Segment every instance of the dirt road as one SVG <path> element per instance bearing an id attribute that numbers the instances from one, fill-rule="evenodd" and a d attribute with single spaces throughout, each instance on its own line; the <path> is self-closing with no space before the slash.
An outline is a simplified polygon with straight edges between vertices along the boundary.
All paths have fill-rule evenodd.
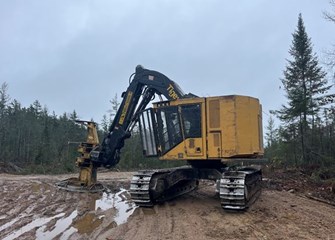
<path id="1" fill-rule="evenodd" d="M 2 174 L 0 176 L 1 207 L 0 214 L 0 239 L 99 239 L 122 240 L 145 239 L 149 240 L 160 239 L 190 239 L 194 240 L 209 239 L 335 239 L 335 207 L 322 203 L 285 191 L 279 191 L 264 189 L 258 201 L 245 213 L 227 213 L 221 209 L 218 198 L 215 194 L 214 185 L 210 182 L 201 182 L 198 190 L 172 201 L 158 205 L 151 209 L 136 208 L 129 198 L 128 190 L 131 173 L 104 173 L 99 175 L 99 179 L 109 187 L 109 193 L 93 194 L 65 192 L 54 187 L 54 183 L 71 176 L 17 176 Z"/>

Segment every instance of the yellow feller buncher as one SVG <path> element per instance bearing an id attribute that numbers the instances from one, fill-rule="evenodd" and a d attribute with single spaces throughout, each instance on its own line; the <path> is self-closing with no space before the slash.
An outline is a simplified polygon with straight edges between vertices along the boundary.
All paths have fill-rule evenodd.
<path id="1" fill-rule="evenodd" d="M 247 96 L 234 95 L 211 97 L 199 97 L 193 94 L 184 94 L 178 85 L 163 74 L 137 66 L 129 86 L 122 96 L 122 101 L 108 132 L 100 145 L 97 138 L 86 149 L 86 143 L 82 143 L 85 153 L 77 161 L 80 171 L 79 177 L 75 182 L 63 184 L 62 187 L 68 189 L 79 184 L 81 189 L 101 189 L 96 182 L 96 169 L 99 167 L 112 168 L 120 161 L 120 154 L 125 140 L 131 136 L 131 130 L 138 122 L 142 141 L 144 155 L 148 157 L 157 157 L 161 160 L 168 161 L 172 160 L 185 161 L 189 164 L 183 167 L 154 170 L 142 170 L 136 173 L 131 180 L 130 193 L 133 201 L 139 206 L 150 207 L 159 202 L 163 202 L 186 193 L 195 189 L 200 179 L 216 180 L 222 208 L 232 210 L 244 210 L 259 196 L 262 176 L 260 167 L 252 165 L 262 160 L 263 155 L 262 110 L 258 99 Z M 155 95 L 160 95 L 160 101 L 153 103 L 152 108 L 146 108 Z M 165 100 L 161 96 L 165 96 Z"/>
<path id="2" fill-rule="evenodd" d="M 79 178 L 71 178 L 55 183 L 58 187 L 65 190 L 81 192 L 99 192 L 104 190 L 103 185 L 97 182 L 97 168 L 90 159 L 90 154 L 93 149 L 99 146 L 99 140 L 97 130 L 97 124 L 92 121 L 88 121 L 76 120 L 75 122 L 86 126 L 87 132 L 87 137 L 86 142 L 81 142 L 79 145 L 77 150 L 80 155 L 76 159 L 76 165 L 79 169 Z"/>

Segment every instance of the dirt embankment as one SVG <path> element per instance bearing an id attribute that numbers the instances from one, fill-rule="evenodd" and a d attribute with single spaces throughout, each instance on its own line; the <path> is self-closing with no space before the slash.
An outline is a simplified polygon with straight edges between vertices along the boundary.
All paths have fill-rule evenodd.
<path id="1" fill-rule="evenodd" d="M 109 186 L 109 192 L 102 194 L 89 194 L 66 192 L 54 188 L 54 183 L 71 176 L 26 176 L 0 175 L 0 190 L 2 194 L 0 216 L 0 239 L 99 239 L 122 240 L 145 239 L 149 240 L 164 239 L 190 239 L 194 240 L 209 239 L 335 239 L 335 207 L 327 204 L 312 200 L 306 197 L 297 190 L 291 191 L 291 187 L 287 188 L 277 179 L 272 179 L 270 185 L 264 189 L 259 199 L 246 213 L 228 213 L 222 210 L 212 182 L 201 182 L 198 190 L 174 200 L 151 208 L 136 208 L 129 198 L 128 190 L 131 173 L 104 173 L 99 175 L 99 180 Z"/>
<path id="2" fill-rule="evenodd" d="M 263 179 L 264 187 L 274 190 L 283 191 L 288 191 L 295 194 L 305 196 L 312 199 L 325 202 L 331 205 L 335 206 L 335 177 L 322 180 L 317 176 L 316 172 L 312 172 L 307 170 L 301 169 L 290 169 L 288 170 L 278 169 L 274 171 L 265 171 L 265 178 Z"/>

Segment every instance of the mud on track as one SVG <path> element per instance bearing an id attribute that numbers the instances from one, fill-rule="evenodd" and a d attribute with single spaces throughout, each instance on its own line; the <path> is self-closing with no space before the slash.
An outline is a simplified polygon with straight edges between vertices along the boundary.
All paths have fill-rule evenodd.
<path id="1" fill-rule="evenodd" d="M 219 200 L 214 191 L 214 184 L 206 181 L 200 183 L 198 190 L 172 201 L 158 205 L 153 208 L 136 208 L 130 200 L 127 191 L 132 173 L 104 173 L 99 175 L 99 179 L 110 187 L 110 194 L 94 194 L 72 193 L 59 190 L 53 186 L 54 182 L 71 176 L 24 176 L 0 175 L 1 206 L 0 215 L 0 239 L 100 239 L 121 240 L 146 239 L 150 240 L 159 239 L 190 239 L 194 240 L 203 239 L 335 239 L 335 207 L 284 191 L 277 191 L 265 189 L 256 203 L 246 213 L 227 213 L 221 209 Z"/>

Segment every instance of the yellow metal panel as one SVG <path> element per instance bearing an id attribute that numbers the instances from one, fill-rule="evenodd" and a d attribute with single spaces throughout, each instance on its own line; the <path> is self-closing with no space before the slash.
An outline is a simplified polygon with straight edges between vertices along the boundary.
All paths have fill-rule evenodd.
<path id="1" fill-rule="evenodd" d="M 208 129 L 207 136 L 208 158 L 212 159 L 214 158 L 247 157 L 256 154 L 263 154 L 262 139 L 261 108 L 258 99 L 246 96 L 230 95 L 231 96 L 212 97 L 206 99 L 208 112 L 207 116 L 209 120 L 207 125 Z M 221 146 L 218 147 L 219 138 Z M 219 119 L 219 125 L 215 122 Z M 219 104 L 219 110 L 216 108 Z M 219 117 L 215 116 L 219 113 Z"/>
<path id="2" fill-rule="evenodd" d="M 259 121 L 259 114 L 261 110 L 261 107 L 258 100 L 254 98 L 250 97 L 238 96 L 236 99 L 236 125 L 237 143 L 239 148 L 238 151 L 239 155 L 249 155 L 257 153 L 262 153 L 263 151 L 261 145 L 261 137 L 260 139 L 261 131 Z"/>
<path id="3" fill-rule="evenodd" d="M 210 100 L 208 101 L 209 111 L 209 128 L 211 129 L 216 128 L 220 128 L 220 103 L 219 99 L 213 99 L 215 100 Z"/>
<path id="4" fill-rule="evenodd" d="M 235 100 L 235 96 L 225 96 L 220 98 L 221 117 L 222 121 L 221 123 L 223 135 L 222 133 L 222 157 L 227 157 L 231 156 L 236 155 L 236 154 L 238 150 L 238 146 L 236 137 L 236 112 L 235 107 L 236 109 Z"/>
<path id="5" fill-rule="evenodd" d="M 194 144 L 195 148 L 191 149 L 187 147 L 186 146 L 190 144 L 189 139 L 187 139 L 179 144 L 177 145 L 158 159 L 162 160 L 193 160 L 206 159 L 206 155 L 204 155 L 205 152 L 203 148 L 200 149 L 201 152 L 197 152 L 197 146 L 202 145 L 202 139 L 200 138 L 193 138 L 194 140 Z"/>
<path id="6" fill-rule="evenodd" d="M 213 158 L 218 159 L 216 158 L 221 158 L 222 151 L 221 136 L 221 131 L 219 131 L 215 132 L 213 131 L 208 134 L 208 158 Z"/>
<path id="7" fill-rule="evenodd" d="M 162 156 L 161 155 L 160 160 L 188 160 L 186 155 L 185 152 L 185 146 L 184 142 L 181 142 L 169 151 Z"/>
<path id="8" fill-rule="evenodd" d="M 188 157 L 199 157 L 204 155 L 203 140 L 203 138 L 189 138 L 184 141 L 185 145 L 185 152 Z"/>
<path id="9" fill-rule="evenodd" d="M 262 115 L 262 105 L 259 106 L 258 122 L 258 126 L 259 140 L 258 138 L 259 142 L 259 147 L 260 153 L 264 153 L 263 144 L 263 132 Z"/>
<path id="10" fill-rule="evenodd" d="M 252 152 L 252 145 L 254 128 L 255 124 L 254 123 L 255 119 L 254 119 L 250 116 L 255 109 L 253 105 L 249 104 L 248 99 L 240 98 L 242 97 L 237 97 L 236 100 L 236 129 L 238 149 L 239 154 L 246 154 Z M 256 134 L 256 137 L 258 137 L 258 134 Z M 258 110 L 257 113 L 258 115 Z"/>

